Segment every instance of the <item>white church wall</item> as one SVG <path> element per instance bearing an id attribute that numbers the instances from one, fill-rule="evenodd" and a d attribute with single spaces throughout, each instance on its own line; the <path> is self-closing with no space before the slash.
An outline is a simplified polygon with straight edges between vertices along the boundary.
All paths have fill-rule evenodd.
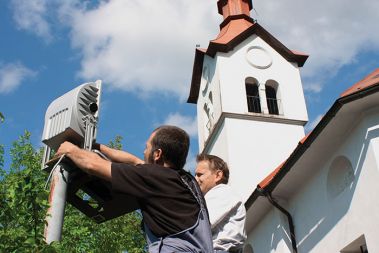
<path id="1" fill-rule="evenodd" d="M 355 129 L 351 135 L 354 138 L 349 138 L 344 148 L 346 154 L 353 158 L 354 173 L 357 184 L 352 186 L 354 191 L 349 212 L 344 218 L 344 224 L 337 228 L 339 233 L 343 234 L 344 230 L 349 232 L 345 236 L 347 244 L 364 234 L 369 252 L 379 252 L 379 246 L 377 232 L 379 229 L 379 207 L 376 202 L 379 198 L 379 146 L 379 106 L 364 113 L 364 119 L 360 125 Z"/>
<path id="2" fill-rule="evenodd" d="M 376 233 L 379 229 L 379 208 L 375 201 L 379 196 L 379 175 L 377 157 L 379 138 L 379 114 L 371 115 L 348 134 L 345 141 L 325 162 L 324 166 L 309 181 L 303 182 L 303 186 L 299 188 L 298 195 L 293 198 L 288 208 L 294 219 L 299 252 L 339 252 L 348 245 L 362 235 L 365 236 L 369 252 L 379 252 Z M 340 157 L 349 161 L 351 165 L 351 173 L 341 173 L 342 180 L 330 182 L 331 171 Z M 333 194 L 333 187 L 337 187 L 337 194 Z M 368 129 L 374 129 L 370 135 Z M 345 165 L 338 170 L 344 169 L 347 165 Z"/>
<path id="3" fill-rule="evenodd" d="M 233 50 L 227 53 L 216 53 L 219 59 L 218 63 L 222 101 L 222 105 L 223 111 L 243 114 L 248 112 L 246 99 L 245 80 L 248 77 L 252 77 L 258 80 L 260 86 L 259 89 L 263 89 L 268 80 L 274 80 L 279 84 L 278 93 L 281 105 L 283 116 L 290 119 L 296 119 L 306 121 L 308 120 L 299 69 L 296 64 L 290 63 L 286 60 L 278 53 L 259 37 L 252 35 Z M 250 62 L 255 56 L 260 53 L 266 54 L 269 62 L 272 62 L 271 65 L 265 68 L 259 67 L 254 67 Z"/>
<path id="4" fill-rule="evenodd" d="M 205 141 L 206 141 L 215 124 L 219 118 L 221 114 L 221 104 L 220 97 L 219 80 L 219 76 L 217 73 L 217 63 L 216 65 L 217 58 L 213 58 L 206 55 L 204 57 L 202 78 L 201 81 L 199 95 L 197 104 L 198 126 L 199 148 L 200 151 L 203 150 Z M 208 112 L 205 112 L 205 108 L 207 108 Z"/>
<path id="5" fill-rule="evenodd" d="M 379 196 L 379 141 L 379 111 L 377 107 L 375 111 L 367 112 L 361 123 L 353 127 L 344 140 L 330 157 L 320 158 L 326 160 L 320 168 L 312 168 L 315 172 L 310 178 L 301 180 L 297 186 L 297 194 L 289 198 L 284 207 L 291 214 L 294 221 L 298 252 L 340 252 L 347 247 L 354 252 L 359 252 L 359 243 L 352 247 L 353 242 L 364 238 L 369 252 L 379 252 L 379 244 L 377 240 L 377 232 L 379 228 L 379 207 L 377 203 Z M 253 247 L 255 252 L 288 252 L 286 247 L 278 247 L 270 242 L 273 237 L 272 233 L 277 232 L 278 220 L 274 219 L 272 211 L 263 217 L 261 221 L 248 235 L 248 241 Z M 341 172 L 342 180 L 338 179 L 334 183 L 330 173 L 336 166 L 340 166 L 337 171 L 342 169 L 350 173 L 349 166 L 352 174 Z M 287 237 L 284 232 L 282 240 L 284 244 Z M 279 201 L 280 197 L 274 195 Z M 337 161 L 344 161 L 343 164 Z M 270 248 L 266 249 L 268 244 Z"/>
<path id="6" fill-rule="evenodd" d="M 229 158 L 229 148 L 228 150 L 229 145 L 227 135 L 227 131 L 225 128 L 225 123 L 223 123 L 220 128 L 220 131 L 218 131 L 217 136 L 212 144 L 211 142 L 211 148 L 208 154 L 210 154 L 218 156 L 228 163 L 230 169 L 230 173 L 232 173 L 232 168 L 231 170 L 230 165 L 228 162 Z M 230 174 L 229 178 L 229 182 L 230 182 L 231 176 Z"/>
<path id="7" fill-rule="evenodd" d="M 253 252 L 259 253 L 260 252 L 279 252 L 288 253 L 292 252 L 291 249 L 291 245 L 287 235 L 288 235 L 288 229 L 286 223 L 286 219 L 280 211 L 272 207 L 265 217 L 257 226 L 254 232 L 249 234 L 245 244 L 250 244 L 253 249 Z M 287 237 L 287 240 L 284 239 Z"/>
<path id="8" fill-rule="evenodd" d="M 220 156 L 227 162 L 230 168 L 230 174 L 229 185 L 246 201 L 257 185 L 261 181 L 287 158 L 297 145 L 300 140 L 304 135 L 303 127 L 284 124 L 237 119 L 226 118 L 222 129 L 222 133 L 217 137 L 218 141 L 211 146 L 209 153 Z"/>
<path id="9" fill-rule="evenodd" d="M 205 129 L 205 124 L 206 124 L 204 115 L 203 108 L 199 103 L 203 104 L 203 101 L 202 103 L 200 98 L 198 99 L 197 114 L 198 133 L 198 138 L 199 150 L 203 150 L 201 149 L 205 146 L 204 145 L 205 140 L 207 137 Z"/>

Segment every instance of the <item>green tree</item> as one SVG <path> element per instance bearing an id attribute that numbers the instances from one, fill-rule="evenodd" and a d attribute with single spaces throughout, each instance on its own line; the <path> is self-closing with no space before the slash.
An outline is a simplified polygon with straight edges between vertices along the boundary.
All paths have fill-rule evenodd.
<path id="1" fill-rule="evenodd" d="M 120 252 L 136 253 L 145 252 L 145 241 L 140 227 L 141 217 L 140 212 L 134 212 L 103 223 L 97 224 L 70 205 L 66 205 L 65 218 L 61 242 L 56 242 L 51 245 L 46 245 L 43 236 L 46 212 L 48 207 L 48 191 L 43 188 L 48 174 L 41 170 L 42 149 L 36 151 L 31 144 L 29 131 L 14 142 L 10 152 L 12 160 L 10 168 L 4 170 L 4 147 L 0 145 L 0 253 L 17 252 Z M 121 137 L 117 136 L 109 145 L 121 149 Z"/>
<path id="2" fill-rule="evenodd" d="M 40 169 L 41 152 L 35 151 L 30 142 L 30 133 L 26 132 L 18 141 L 14 142 L 11 151 L 12 162 L 8 172 L 3 169 L 3 161 L 4 148 L 1 149 L 1 164 L 0 199 L 0 252 L 43 252 L 49 248 L 44 242 L 43 234 L 45 215 L 48 204 L 47 200 L 48 192 L 43 189 L 43 184 L 45 180 L 45 176 Z"/>
<path id="3" fill-rule="evenodd" d="M 0 112 L 0 122 L 3 122 L 5 118 L 4 119 L 4 115 Z"/>

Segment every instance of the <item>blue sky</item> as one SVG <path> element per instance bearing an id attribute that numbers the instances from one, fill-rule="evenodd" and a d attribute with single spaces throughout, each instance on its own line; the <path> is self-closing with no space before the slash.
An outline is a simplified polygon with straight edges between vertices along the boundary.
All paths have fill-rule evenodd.
<path id="1" fill-rule="evenodd" d="M 84 82 L 103 80 L 103 90 L 98 131 L 98 142 L 107 143 L 117 135 L 124 136 L 123 148 L 142 157 L 145 142 L 152 130 L 160 124 L 173 124 L 183 127 L 190 133 L 192 142 L 189 167 L 194 167 L 193 157 L 198 152 L 196 116 L 195 105 L 185 103 L 189 92 L 195 46 L 207 47 L 209 40 L 216 38 L 222 18 L 217 12 L 217 0 L 112 0 L 108 1 L 48 0 L 10 0 L 0 2 L 0 110 L 6 118 L 0 126 L 0 144 L 4 144 L 8 154 L 11 144 L 26 130 L 32 132 L 32 141 L 35 147 L 40 147 L 46 109 L 53 100 Z M 265 28 L 289 48 L 307 53 L 310 57 L 301 71 L 309 118 L 305 131 L 310 131 L 343 91 L 379 67 L 379 35 L 377 31 L 379 2 L 370 0 L 353 1 L 345 0 L 326 1 L 282 0 L 256 0 L 251 15 Z M 6 155 L 6 168 L 11 159 Z"/>

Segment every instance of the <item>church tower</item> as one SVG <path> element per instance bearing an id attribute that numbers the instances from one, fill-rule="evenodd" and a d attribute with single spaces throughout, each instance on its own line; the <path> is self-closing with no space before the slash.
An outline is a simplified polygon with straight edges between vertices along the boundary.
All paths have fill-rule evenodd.
<path id="1" fill-rule="evenodd" d="M 288 49 L 284 45 L 249 16 L 252 5 L 251 0 L 217 0 L 218 11 L 223 17 L 218 36 L 210 42 L 206 49 L 196 48 L 190 92 L 188 102 L 197 104 L 199 151 L 219 156 L 229 163 L 230 171 L 229 183 L 234 189 L 246 201 L 259 182 L 263 179 L 287 158 L 304 135 L 304 126 L 308 119 L 300 75 L 300 69 L 304 64 L 308 56 Z"/>

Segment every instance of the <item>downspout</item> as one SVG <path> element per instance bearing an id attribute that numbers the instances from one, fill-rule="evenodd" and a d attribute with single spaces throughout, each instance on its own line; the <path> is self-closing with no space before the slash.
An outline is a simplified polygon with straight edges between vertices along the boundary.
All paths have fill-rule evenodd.
<path id="1" fill-rule="evenodd" d="M 287 216 L 290 232 L 290 236 L 293 252 L 293 253 L 297 253 L 297 245 L 296 241 L 295 232 L 293 221 L 291 214 L 276 202 L 272 197 L 270 193 L 263 188 L 257 187 L 258 192 L 263 196 L 266 197 L 271 204 L 278 209 L 284 214 Z"/>

